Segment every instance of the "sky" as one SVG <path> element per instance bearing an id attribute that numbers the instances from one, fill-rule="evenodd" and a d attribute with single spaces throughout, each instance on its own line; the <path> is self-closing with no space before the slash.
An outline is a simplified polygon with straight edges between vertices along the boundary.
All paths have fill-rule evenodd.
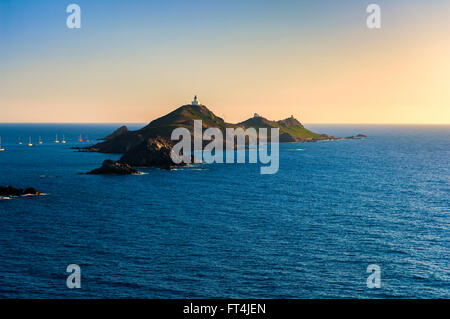
<path id="1" fill-rule="evenodd" d="M 431 124 L 450 124 L 450 2 L 446 0 L 340 0 L 291 1 L 285 0 L 168 0 L 164 1 L 72 0 L 0 0 L 0 122 L 83 122 L 146 123 L 190 102 L 195 95 L 217 115 L 229 122 L 240 122 L 258 113 L 270 119 L 277 120 L 293 115 L 304 123 Z M 366 7 L 371 3 L 380 4 L 382 24 L 380 29 L 368 29 Z M 81 7 L 81 29 L 68 29 L 66 7 L 73 2 Z"/>

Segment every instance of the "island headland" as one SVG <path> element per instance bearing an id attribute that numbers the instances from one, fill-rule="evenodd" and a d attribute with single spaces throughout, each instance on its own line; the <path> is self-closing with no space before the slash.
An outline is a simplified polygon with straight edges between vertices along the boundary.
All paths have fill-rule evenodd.
<path id="1" fill-rule="evenodd" d="M 311 142 L 348 139 L 361 139 L 364 135 L 341 138 L 325 134 L 316 133 L 304 127 L 301 122 L 292 116 L 283 120 L 275 121 L 269 120 L 257 114 L 247 120 L 234 124 L 225 122 L 222 118 L 218 117 L 204 105 L 199 104 L 196 99 L 190 104 L 181 106 L 166 115 L 154 120 L 144 127 L 135 131 L 131 131 L 124 125 L 109 135 L 102 139 L 103 141 L 91 146 L 83 148 L 74 148 L 81 152 L 95 152 L 115 154 L 124 154 L 116 164 L 111 162 L 105 163 L 109 166 L 94 170 L 91 174 L 113 173 L 117 169 L 122 168 L 122 163 L 131 167 L 155 167 L 167 169 L 185 164 L 174 164 L 170 156 L 173 145 L 171 138 L 172 131 L 179 127 L 187 128 L 190 132 L 194 131 L 194 120 L 202 120 L 203 130 L 216 127 L 224 133 L 227 128 L 241 128 L 245 129 L 252 128 L 256 129 L 267 128 L 269 134 L 268 138 L 270 141 L 270 128 L 279 128 L 279 142 Z M 126 168 L 118 174 L 135 174 Z"/>

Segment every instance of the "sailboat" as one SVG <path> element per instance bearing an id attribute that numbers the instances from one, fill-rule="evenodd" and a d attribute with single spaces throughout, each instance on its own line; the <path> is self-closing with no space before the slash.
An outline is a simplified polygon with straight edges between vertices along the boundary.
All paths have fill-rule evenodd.
<path id="1" fill-rule="evenodd" d="M 56 133 L 56 138 L 54 142 L 57 143 L 59 143 L 58 136 Z"/>
<path id="2" fill-rule="evenodd" d="M 78 142 L 83 142 L 82 136 L 80 133 L 80 136 L 78 140 Z"/>
<path id="3" fill-rule="evenodd" d="M 1 143 L 1 136 L 0 138 L 0 151 L 6 151 L 4 150 L 6 149 L 2 148 Z"/>
<path id="4" fill-rule="evenodd" d="M 22 145 L 21 137 L 19 137 L 18 142 L 19 145 Z"/>
<path id="5" fill-rule="evenodd" d="M 32 142 L 31 141 L 31 137 L 29 137 L 29 141 L 28 145 L 29 147 L 33 146 Z"/>
<path id="6" fill-rule="evenodd" d="M 63 138 L 61 142 L 63 144 L 65 144 L 66 143 L 64 135 L 63 134 Z"/>
<path id="7" fill-rule="evenodd" d="M 39 136 L 38 143 L 38 144 L 42 145 L 40 144 L 43 144 L 41 137 L 42 136 Z"/>

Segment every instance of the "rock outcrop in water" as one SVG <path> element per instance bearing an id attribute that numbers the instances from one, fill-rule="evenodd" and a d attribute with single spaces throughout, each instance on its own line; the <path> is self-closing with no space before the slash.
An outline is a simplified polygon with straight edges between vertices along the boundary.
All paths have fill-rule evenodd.
<path id="1" fill-rule="evenodd" d="M 0 187 L 0 196 L 4 197 L 23 196 L 29 195 L 33 195 L 37 196 L 42 194 L 42 193 L 33 188 L 19 189 L 15 188 L 11 186 L 8 186 L 4 187 Z"/>
<path id="2" fill-rule="evenodd" d="M 366 138 L 367 136 L 363 134 L 358 134 L 355 136 L 351 136 L 343 138 L 346 139 L 354 139 L 358 140 Z"/>
<path id="3" fill-rule="evenodd" d="M 171 154 L 173 145 L 172 145 L 171 141 L 164 138 L 159 137 L 154 139 L 150 138 L 140 143 L 128 151 L 121 157 L 119 161 L 107 160 L 104 161 L 101 167 L 86 174 L 93 175 L 106 174 L 127 175 L 138 174 L 140 173 L 131 167 L 150 167 L 166 169 L 170 169 L 177 166 L 186 166 L 187 164 L 183 163 L 180 158 L 180 164 L 177 164 L 172 161 Z"/>
<path id="4" fill-rule="evenodd" d="M 138 145 L 125 153 L 119 161 L 121 163 L 136 167 L 154 167 L 166 169 L 169 169 L 175 166 L 184 166 L 187 164 L 183 163 L 177 164 L 173 162 L 171 157 L 172 147 L 172 143 L 170 140 L 160 137 L 156 138 L 150 138 L 142 142 Z"/>
<path id="5" fill-rule="evenodd" d="M 111 174 L 120 175 L 130 175 L 139 174 L 139 172 L 131 167 L 130 165 L 111 160 L 105 160 L 100 168 L 96 169 L 86 174 L 97 175 L 107 175 Z"/>

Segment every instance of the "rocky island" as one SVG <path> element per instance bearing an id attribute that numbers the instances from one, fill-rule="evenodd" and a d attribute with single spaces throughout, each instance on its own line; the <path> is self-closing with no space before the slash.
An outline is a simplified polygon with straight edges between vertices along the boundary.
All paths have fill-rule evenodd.
<path id="1" fill-rule="evenodd" d="M 31 196 L 31 195 L 35 196 L 42 195 L 42 193 L 33 188 L 19 189 L 16 188 L 11 186 L 1 187 L 0 185 L 0 196 L 3 197 L 10 197 L 27 196 Z"/>
<path id="2" fill-rule="evenodd" d="M 269 120 L 255 113 L 253 117 L 237 124 L 227 123 L 221 118 L 217 116 L 204 105 L 199 104 L 196 96 L 192 104 L 184 105 L 166 115 L 154 120 L 144 127 L 136 131 L 131 131 L 124 125 L 103 139 L 103 141 L 92 146 L 84 148 L 74 148 L 81 152 L 95 152 L 115 154 L 124 154 L 118 162 L 110 161 L 105 161 L 102 167 L 88 174 L 134 174 L 130 167 L 156 167 L 166 169 L 185 164 L 174 164 L 170 156 L 173 145 L 171 138 L 172 131 L 179 127 L 186 128 L 193 133 L 194 120 L 202 120 L 203 130 L 210 128 L 217 128 L 224 133 L 227 128 L 241 128 L 245 129 L 252 128 L 256 129 L 267 128 L 269 133 L 271 128 L 279 128 L 279 142 L 312 142 L 329 140 L 356 139 L 363 138 L 361 134 L 355 137 L 340 138 L 325 134 L 316 133 L 306 128 L 296 119 L 292 116 L 283 120 L 275 121 Z M 270 134 L 267 139 L 270 141 Z"/>
<path id="3" fill-rule="evenodd" d="M 95 169 L 90 172 L 86 173 L 92 175 L 106 175 L 110 174 L 123 175 L 130 175 L 139 174 L 139 172 L 131 167 L 130 165 L 117 162 L 118 161 L 109 160 L 105 160 L 100 168 Z"/>
<path id="4" fill-rule="evenodd" d="M 299 142 L 329 140 L 337 140 L 339 138 L 325 134 L 321 134 L 313 132 L 307 129 L 296 119 L 292 116 L 283 120 L 277 121 L 272 121 L 256 114 L 251 118 L 245 121 L 235 124 L 225 122 L 223 119 L 217 116 L 204 105 L 196 104 L 190 104 L 179 107 L 172 112 L 153 121 L 143 128 L 136 131 L 130 131 L 124 126 L 120 128 L 110 135 L 104 138 L 104 141 L 86 148 L 76 148 L 80 151 L 87 152 L 93 152 L 123 154 L 135 148 L 148 139 L 162 138 L 170 143 L 171 134 L 174 129 L 178 127 L 184 127 L 193 132 L 194 120 L 202 120 L 203 126 L 203 130 L 212 127 L 218 128 L 223 131 L 227 128 L 236 128 L 240 127 L 244 129 L 251 128 L 278 128 L 280 133 L 280 142 Z"/>

